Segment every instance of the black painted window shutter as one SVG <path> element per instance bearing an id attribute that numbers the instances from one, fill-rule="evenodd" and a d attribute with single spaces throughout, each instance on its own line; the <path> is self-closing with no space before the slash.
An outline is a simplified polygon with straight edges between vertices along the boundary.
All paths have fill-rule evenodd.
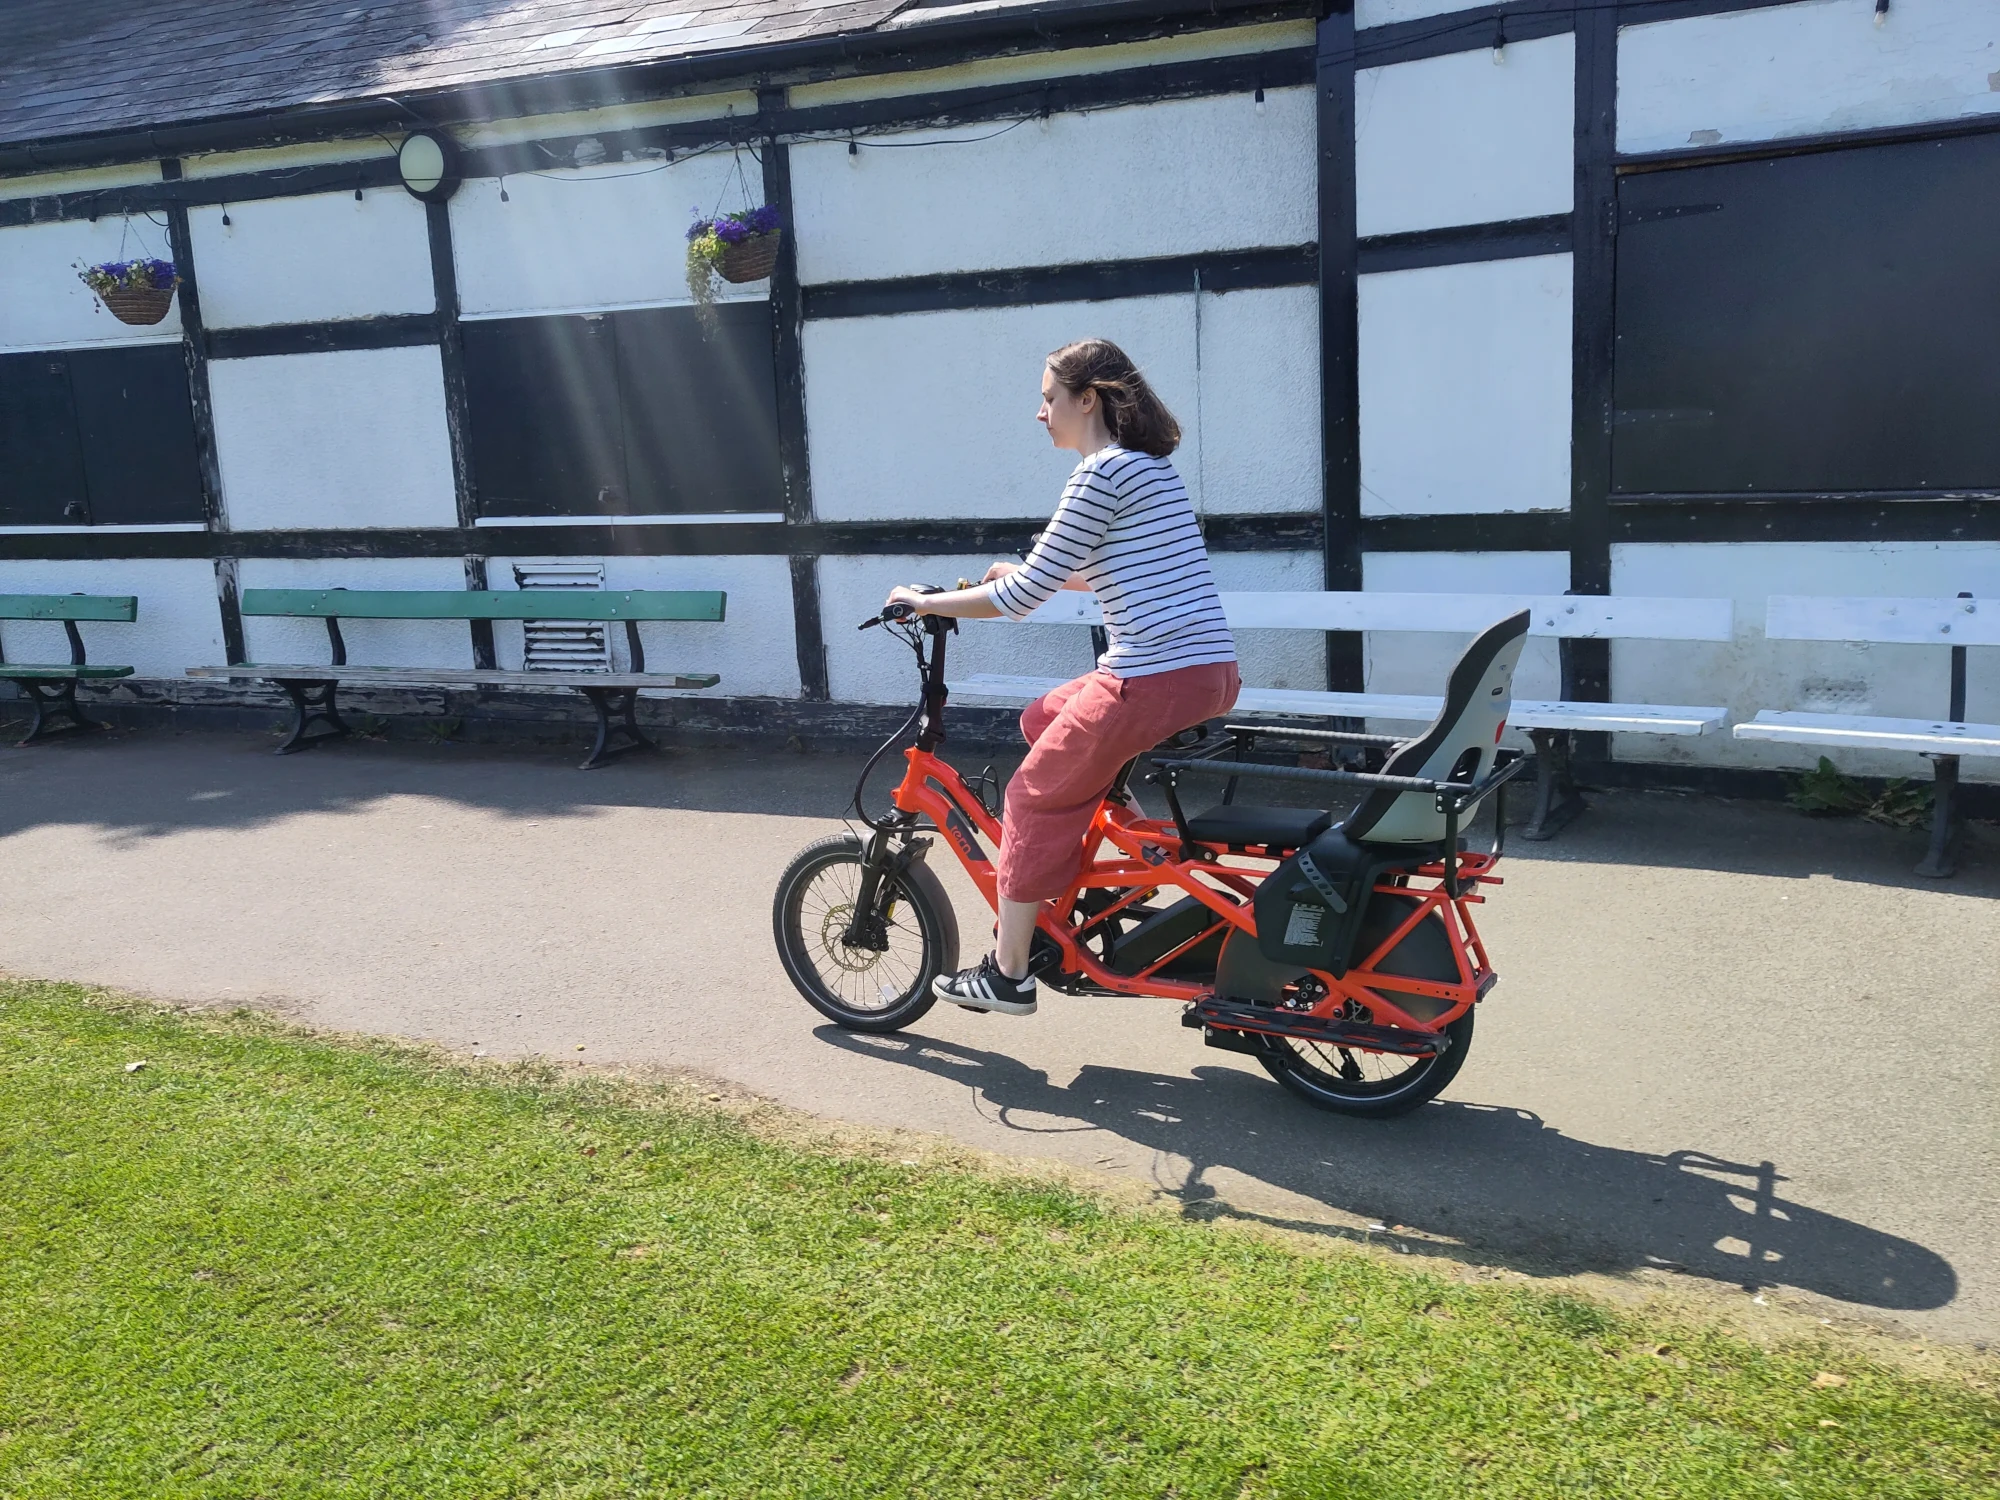
<path id="1" fill-rule="evenodd" d="M 463 323 L 471 468 L 481 516 L 569 516 L 775 511 L 784 508 L 779 460 L 772 313 L 768 301 L 720 304 L 714 333 L 704 330 L 693 308 L 680 307 L 590 315 L 476 320 Z"/>
<path id="2" fill-rule="evenodd" d="M 1617 496 L 1921 494 L 2000 489 L 2000 422 L 1993 413 L 2000 369 L 2000 135 L 1986 134 L 1632 174 L 1620 180 L 1612 492 Z"/>

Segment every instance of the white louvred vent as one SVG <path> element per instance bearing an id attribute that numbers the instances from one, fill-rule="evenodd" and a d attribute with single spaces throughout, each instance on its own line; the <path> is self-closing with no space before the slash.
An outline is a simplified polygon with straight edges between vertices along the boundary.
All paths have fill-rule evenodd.
<path id="1" fill-rule="evenodd" d="M 607 629 L 602 623 L 529 621 L 524 622 L 524 669 L 532 671 L 611 671 Z M 512 567 L 517 587 L 523 590 L 538 589 L 567 590 L 603 588 L 603 565 L 598 563 L 554 562 L 513 563 Z"/>

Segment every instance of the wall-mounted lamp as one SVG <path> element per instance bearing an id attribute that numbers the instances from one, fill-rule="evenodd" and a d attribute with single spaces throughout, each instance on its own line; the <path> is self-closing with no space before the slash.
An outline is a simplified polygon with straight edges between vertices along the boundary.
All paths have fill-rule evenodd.
<path id="1" fill-rule="evenodd" d="M 1495 30 L 1491 53 L 1491 60 L 1496 66 L 1505 64 L 1506 39 L 1504 21 L 1504 13 L 1495 17 Z"/>
<path id="2" fill-rule="evenodd" d="M 460 153 L 456 142 L 444 132 L 426 129 L 414 132 L 405 138 L 397 153 L 398 170 L 403 186 L 412 196 L 427 203 L 442 203 L 448 201 L 460 184 Z"/>
<path id="3" fill-rule="evenodd" d="M 1874 13 L 1874 23 L 1878 28 L 1885 24 L 1889 10 L 1890 0 L 1875 0 Z"/>

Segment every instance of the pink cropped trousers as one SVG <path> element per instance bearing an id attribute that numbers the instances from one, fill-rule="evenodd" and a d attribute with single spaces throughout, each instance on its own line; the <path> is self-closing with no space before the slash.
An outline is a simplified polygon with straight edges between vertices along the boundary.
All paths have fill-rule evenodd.
<path id="1" fill-rule="evenodd" d="M 1147 676 L 1121 678 L 1101 668 L 1052 690 L 1024 710 L 1020 723 L 1031 750 L 1007 785 L 998 871 L 999 895 L 1016 902 L 1036 902 L 1061 895 L 1080 871 L 1086 853 L 1082 844 L 1093 815 L 1123 764 L 1177 732 L 1229 712 L 1241 687 L 1236 663 L 1198 665 Z"/>

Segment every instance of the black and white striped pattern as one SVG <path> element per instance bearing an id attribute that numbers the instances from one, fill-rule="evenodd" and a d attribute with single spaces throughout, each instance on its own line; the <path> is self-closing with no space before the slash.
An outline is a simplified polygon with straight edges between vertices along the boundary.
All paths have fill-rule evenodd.
<path id="1" fill-rule="evenodd" d="M 1073 575 L 1087 583 L 1101 604 L 1111 645 L 1098 664 L 1121 678 L 1148 676 L 1193 666 L 1235 661 L 1236 654 L 1190 499 L 1171 461 L 1113 445 L 1086 457 L 1071 476 L 1056 514 L 1022 567 L 989 586 L 994 604 L 1005 614 L 1019 620 L 1054 596 Z"/>

